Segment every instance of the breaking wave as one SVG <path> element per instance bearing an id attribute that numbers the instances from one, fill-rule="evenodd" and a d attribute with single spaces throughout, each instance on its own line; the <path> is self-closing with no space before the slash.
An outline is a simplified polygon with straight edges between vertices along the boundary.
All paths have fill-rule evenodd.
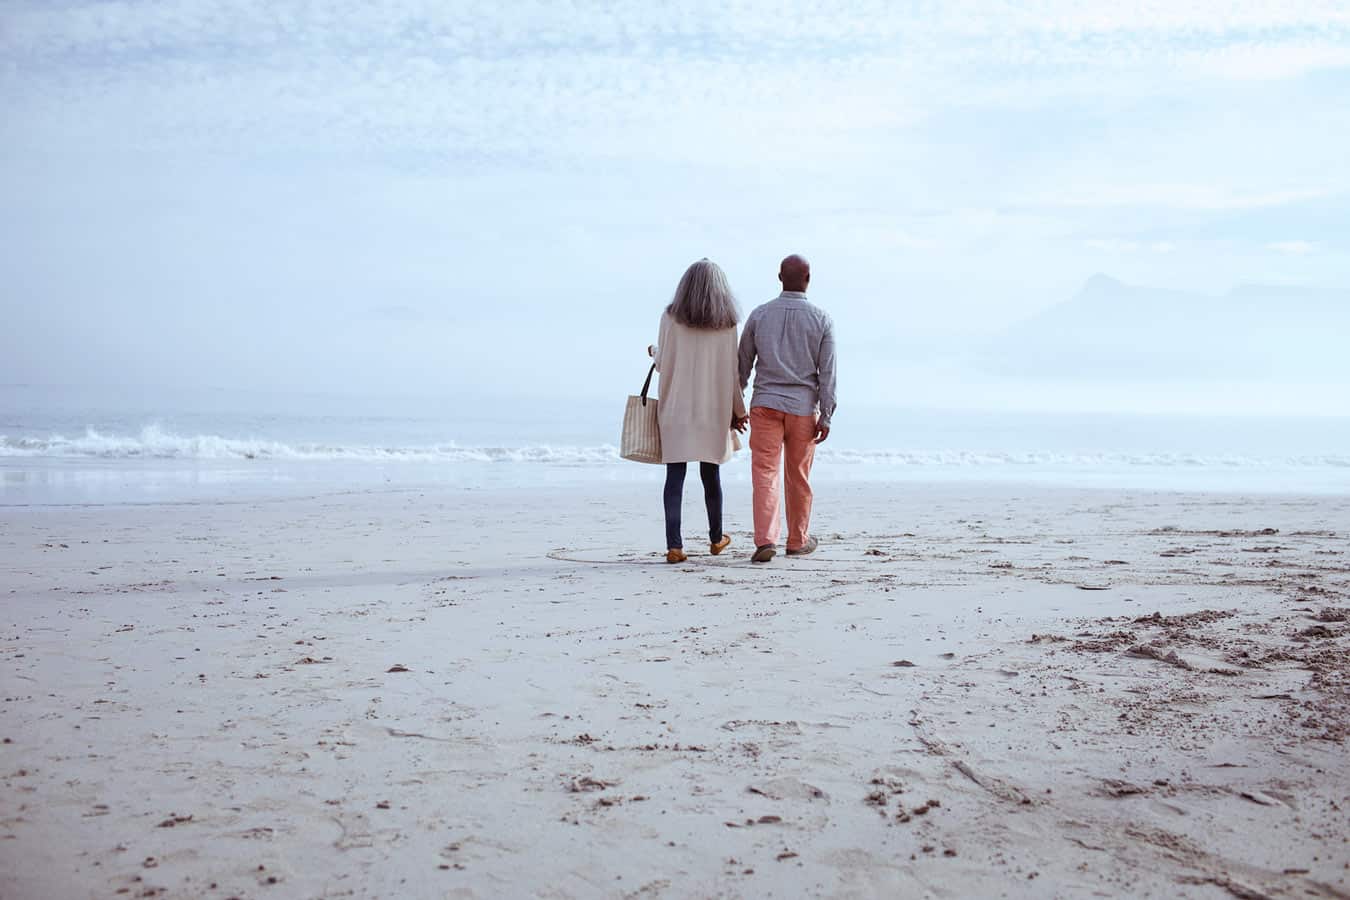
<path id="1" fill-rule="evenodd" d="M 0 435 L 0 457 L 193 460 L 336 461 L 392 463 L 535 463 L 559 465 L 594 465 L 620 462 L 618 447 L 611 445 L 585 446 L 462 446 L 452 443 L 413 446 L 337 445 L 317 443 L 290 443 L 261 439 L 229 438 L 217 435 L 178 435 L 151 424 L 134 435 L 105 434 L 89 428 L 77 438 L 54 435 L 43 438 Z M 1041 467 L 1087 469 L 1142 467 L 1228 469 L 1319 468 L 1350 468 L 1350 455 L 1324 455 L 1269 457 L 1175 453 L 1112 453 L 1012 452 L 998 451 L 860 450 L 823 446 L 817 455 L 820 462 L 849 465 L 887 465 L 897 467 Z M 748 454 L 742 452 L 737 459 L 744 462 Z"/>
<path id="2" fill-rule="evenodd" d="M 318 443 L 286 443 L 270 440 L 229 438 L 216 435 L 177 435 L 149 425 L 134 436 L 109 435 L 88 428 L 81 437 L 52 436 L 45 438 L 0 436 L 0 457 L 100 458 L 109 459 L 247 460 L 458 463 L 467 462 L 527 462 L 565 464 L 603 463 L 619 460 L 618 449 L 611 446 L 589 447 L 461 447 L 454 443 L 414 446 L 335 445 Z"/>

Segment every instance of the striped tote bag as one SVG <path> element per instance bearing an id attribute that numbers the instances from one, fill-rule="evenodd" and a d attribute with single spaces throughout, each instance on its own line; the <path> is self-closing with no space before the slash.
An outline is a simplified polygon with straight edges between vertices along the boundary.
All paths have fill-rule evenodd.
<path id="1" fill-rule="evenodd" d="M 649 371 L 639 396 L 628 396 L 622 429 L 620 454 L 623 459 L 644 463 L 660 464 L 662 460 L 661 442 L 657 413 L 657 398 L 649 398 L 648 393 L 655 368 L 654 364 Z"/>

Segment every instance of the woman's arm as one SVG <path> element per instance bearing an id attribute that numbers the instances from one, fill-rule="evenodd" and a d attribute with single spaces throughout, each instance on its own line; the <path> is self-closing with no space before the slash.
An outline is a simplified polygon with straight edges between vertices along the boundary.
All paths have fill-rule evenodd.
<path id="1" fill-rule="evenodd" d="M 658 339 L 657 343 L 648 347 L 648 352 L 652 359 L 657 371 L 661 371 L 662 348 L 666 346 L 669 327 L 669 316 L 663 313 L 659 326 Z"/>
<path id="2" fill-rule="evenodd" d="M 733 418 L 737 420 L 745 419 L 748 414 L 743 394 L 742 381 L 739 370 L 739 344 L 736 333 L 736 329 L 732 328 L 729 332 L 729 346 L 728 351 L 732 358 L 732 410 Z"/>

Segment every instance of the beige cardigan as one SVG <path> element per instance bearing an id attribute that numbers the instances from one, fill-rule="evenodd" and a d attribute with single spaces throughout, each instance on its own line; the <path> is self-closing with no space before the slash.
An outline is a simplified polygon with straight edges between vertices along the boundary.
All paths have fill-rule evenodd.
<path id="1" fill-rule="evenodd" d="M 660 374 L 658 411 L 663 463 L 698 461 L 721 464 L 729 460 L 732 454 L 730 423 L 733 414 L 740 418 L 747 414 L 739 379 L 737 329 L 733 327 L 716 331 L 691 328 L 674 321 L 668 313 L 661 318 L 658 342 L 654 350 L 654 361 Z"/>

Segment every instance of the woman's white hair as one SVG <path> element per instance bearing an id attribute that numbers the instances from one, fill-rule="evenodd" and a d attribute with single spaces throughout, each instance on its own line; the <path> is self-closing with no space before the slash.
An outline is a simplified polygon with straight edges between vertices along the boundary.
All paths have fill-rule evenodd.
<path id="1" fill-rule="evenodd" d="M 713 262 L 705 258 L 691 264 L 681 278 L 667 311 L 675 321 L 692 328 L 718 330 L 734 327 L 739 322 L 739 311 L 727 277 L 721 268 Z"/>

